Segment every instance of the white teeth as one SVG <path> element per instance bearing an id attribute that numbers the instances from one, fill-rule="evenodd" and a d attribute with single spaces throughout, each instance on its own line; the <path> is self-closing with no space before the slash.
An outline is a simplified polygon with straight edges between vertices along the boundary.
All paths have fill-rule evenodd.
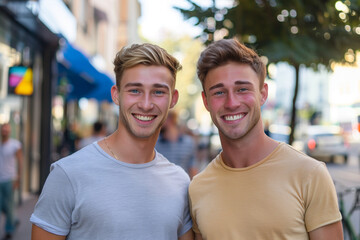
<path id="1" fill-rule="evenodd" d="M 230 121 L 234 121 L 240 119 L 244 117 L 244 114 L 241 114 L 237 115 L 225 116 L 225 120 Z"/>
<path id="2" fill-rule="evenodd" d="M 136 118 L 142 121 L 150 121 L 155 118 L 153 117 L 155 116 L 150 116 L 138 115 L 134 115 L 135 117 Z"/>

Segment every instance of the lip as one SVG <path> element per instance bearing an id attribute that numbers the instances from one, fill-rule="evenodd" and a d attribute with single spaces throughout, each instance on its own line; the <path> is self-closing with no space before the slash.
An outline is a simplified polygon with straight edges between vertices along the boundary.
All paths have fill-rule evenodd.
<path id="1" fill-rule="evenodd" d="M 229 123 L 236 123 L 242 120 L 247 114 L 245 113 L 237 113 L 233 114 L 226 114 L 221 116 L 221 118 L 224 122 Z"/>

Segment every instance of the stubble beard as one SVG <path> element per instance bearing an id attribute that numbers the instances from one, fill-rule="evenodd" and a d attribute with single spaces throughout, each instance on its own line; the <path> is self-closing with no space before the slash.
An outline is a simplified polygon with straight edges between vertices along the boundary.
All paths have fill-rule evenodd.
<path id="1" fill-rule="evenodd" d="M 259 113 L 255 113 L 256 115 L 252 118 L 255 120 L 253 120 L 247 124 L 243 128 L 239 133 L 238 130 L 241 127 L 239 126 L 238 125 L 235 129 L 236 132 L 234 134 L 231 128 L 227 130 L 219 124 L 217 127 L 220 133 L 225 137 L 231 140 L 237 140 L 244 139 L 256 126 L 260 119 L 260 115 Z"/>
<path id="2" fill-rule="evenodd" d="M 161 122 L 160 122 L 158 126 L 152 128 L 154 129 L 149 132 L 147 130 L 146 132 L 142 132 L 139 130 L 135 130 L 134 127 L 132 127 L 130 123 L 130 119 L 125 118 L 124 116 L 125 115 L 120 112 L 120 120 L 123 125 L 128 133 L 136 138 L 141 138 L 143 139 L 151 137 L 156 134 L 159 135 L 161 127 L 164 123 L 166 119 L 167 118 L 163 118 Z M 140 126 L 139 128 L 141 128 Z"/>

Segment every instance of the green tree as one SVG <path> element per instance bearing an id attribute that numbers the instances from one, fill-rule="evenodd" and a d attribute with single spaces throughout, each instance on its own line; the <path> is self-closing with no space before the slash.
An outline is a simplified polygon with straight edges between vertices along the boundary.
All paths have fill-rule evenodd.
<path id="1" fill-rule="evenodd" d="M 187 0 L 191 7 L 187 9 L 177 8 L 184 16 L 186 20 L 192 18 L 196 20 L 194 24 L 203 28 L 203 32 L 200 38 L 207 44 L 218 39 L 235 37 L 248 46 L 256 49 L 259 54 L 267 57 L 268 63 L 287 62 L 295 68 L 295 83 L 290 124 L 291 130 L 289 142 L 293 143 L 296 120 L 296 103 L 299 86 L 299 76 L 300 64 L 318 70 L 319 64 L 326 66 L 329 71 L 333 62 L 352 64 L 356 63 L 356 52 L 360 47 L 360 0 L 240 0 L 234 1 L 234 6 L 227 9 L 217 8 L 214 0 L 212 7 L 204 8 L 190 0 Z"/>
<path id="2" fill-rule="evenodd" d="M 179 38 L 169 37 L 163 41 L 158 44 L 163 47 L 176 57 L 180 61 L 182 66 L 182 70 L 178 72 L 177 77 L 176 87 L 178 90 L 180 95 L 179 100 L 176 106 L 177 109 L 186 109 L 190 111 L 192 110 L 194 104 L 193 104 L 198 95 L 201 91 L 201 87 L 196 78 L 196 68 L 193 66 L 196 66 L 197 59 L 203 47 L 203 43 L 199 40 L 195 40 L 191 37 L 186 35 Z"/>
<path id="3" fill-rule="evenodd" d="M 193 113 L 195 100 L 196 100 L 201 92 L 201 85 L 199 81 L 197 81 L 196 74 L 196 65 L 198 57 L 200 53 L 203 48 L 203 42 L 198 39 L 194 39 L 188 35 L 178 35 L 169 31 L 165 32 L 163 38 L 154 42 L 141 36 L 143 42 L 151 42 L 160 46 L 167 50 L 167 51 L 178 59 L 183 67 L 181 71 L 179 71 L 177 75 L 176 88 L 179 92 L 179 100 L 175 107 L 177 111 L 187 110 L 190 114 L 189 118 Z"/>

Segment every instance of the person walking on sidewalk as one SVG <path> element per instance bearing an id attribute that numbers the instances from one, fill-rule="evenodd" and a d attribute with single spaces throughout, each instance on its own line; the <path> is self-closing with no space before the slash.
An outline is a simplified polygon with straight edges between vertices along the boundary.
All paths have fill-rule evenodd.
<path id="1" fill-rule="evenodd" d="M 266 135 L 264 131 L 261 115 L 261 107 L 266 101 L 268 94 L 268 85 L 264 82 L 266 74 L 266 68 L 260 58 L 255 52 L 234 39 L 216 41 L 210 45 L 202 52 L 197 64 L 197 71 L 203 87 L 202 95 L 204 104 L 219 132 L 222 148 L 222 152 L 200 173 L 193 178 L 189 188 L 189 194 L 195 239 L 214 240 L 262 239 L 321 240 L 342 239 L 341 215 L 338 207 L 336 191 L 332 180 L 324 163 L 311 158 L 286 144 L 277 142 Z"/>
<path id="2" fill-rule="evenodd" d="M 92 132 L 91 136 L 84 138 L 79 141 L 79 145 L 78 149 L 80 149 L 96 141 L 100 140 L 105 137 L 107 132 L 106 126 L 107 125 L 100 121 L 96 121 L 95 123 L 94 121 L 92 128 Z"/>
<path id="3" fill-rule="evenodd" d="M 191 180 L 198 172 L 196 162 L 197 147 L 194 138 L 190 135 L 182 132 L 178 123 L 178 114 L 174 111 L 170 111 L 166 120 L 161 129 L 159 137 L 155 147 L 157 151 L 164 155 L 169 161 L 177 165 L 182 167 L 189 175 Z"/>
<path id="4" fill-rule="evenodd" d="M 2 212 L 5 214 L 5 235 L 3 239 L 11 239 L 16 227 L 17 223 L 18 223 L 15 217 L 14 190 L 19 188 L 20 184 L 22 165 L 23 159 L 22 150 L 22 146 L 20 142 L 16 139 L 10 138 L 11 134 L 11 125 L 8 123 L 6 123 L 1 126 L 1 133 L 0 156 L 0 204 Z"/>
<path id="5" fill-rule="evenodd" d="M 174 239 L 189 240 L 193 239 L 192 224 L 189 211 L 187 190 L 190 180 L 185 171 L 171 163 L 154 149 L 162 125 L 165 121 L 169 110 L 178 102 L 178 92 L 175 88 L 176 73 L 181 67 L 178 61 L 164 50 L 156 45 L 145 43 L 123 48 L 116 56 L 114 61 L 116 80 L 116 85 L 111 88 L 111 93 L 114 103 L 119 106 L 119 115 L 118 128 L 109 136 L 85 147 L 75 153 L 52 164 L 50 172 L 30 220 L 33 224 L 32 233 L 32 240 L 64 239 L 71 240 L 115 240 L 120 239 L 165 240 Z"/>

